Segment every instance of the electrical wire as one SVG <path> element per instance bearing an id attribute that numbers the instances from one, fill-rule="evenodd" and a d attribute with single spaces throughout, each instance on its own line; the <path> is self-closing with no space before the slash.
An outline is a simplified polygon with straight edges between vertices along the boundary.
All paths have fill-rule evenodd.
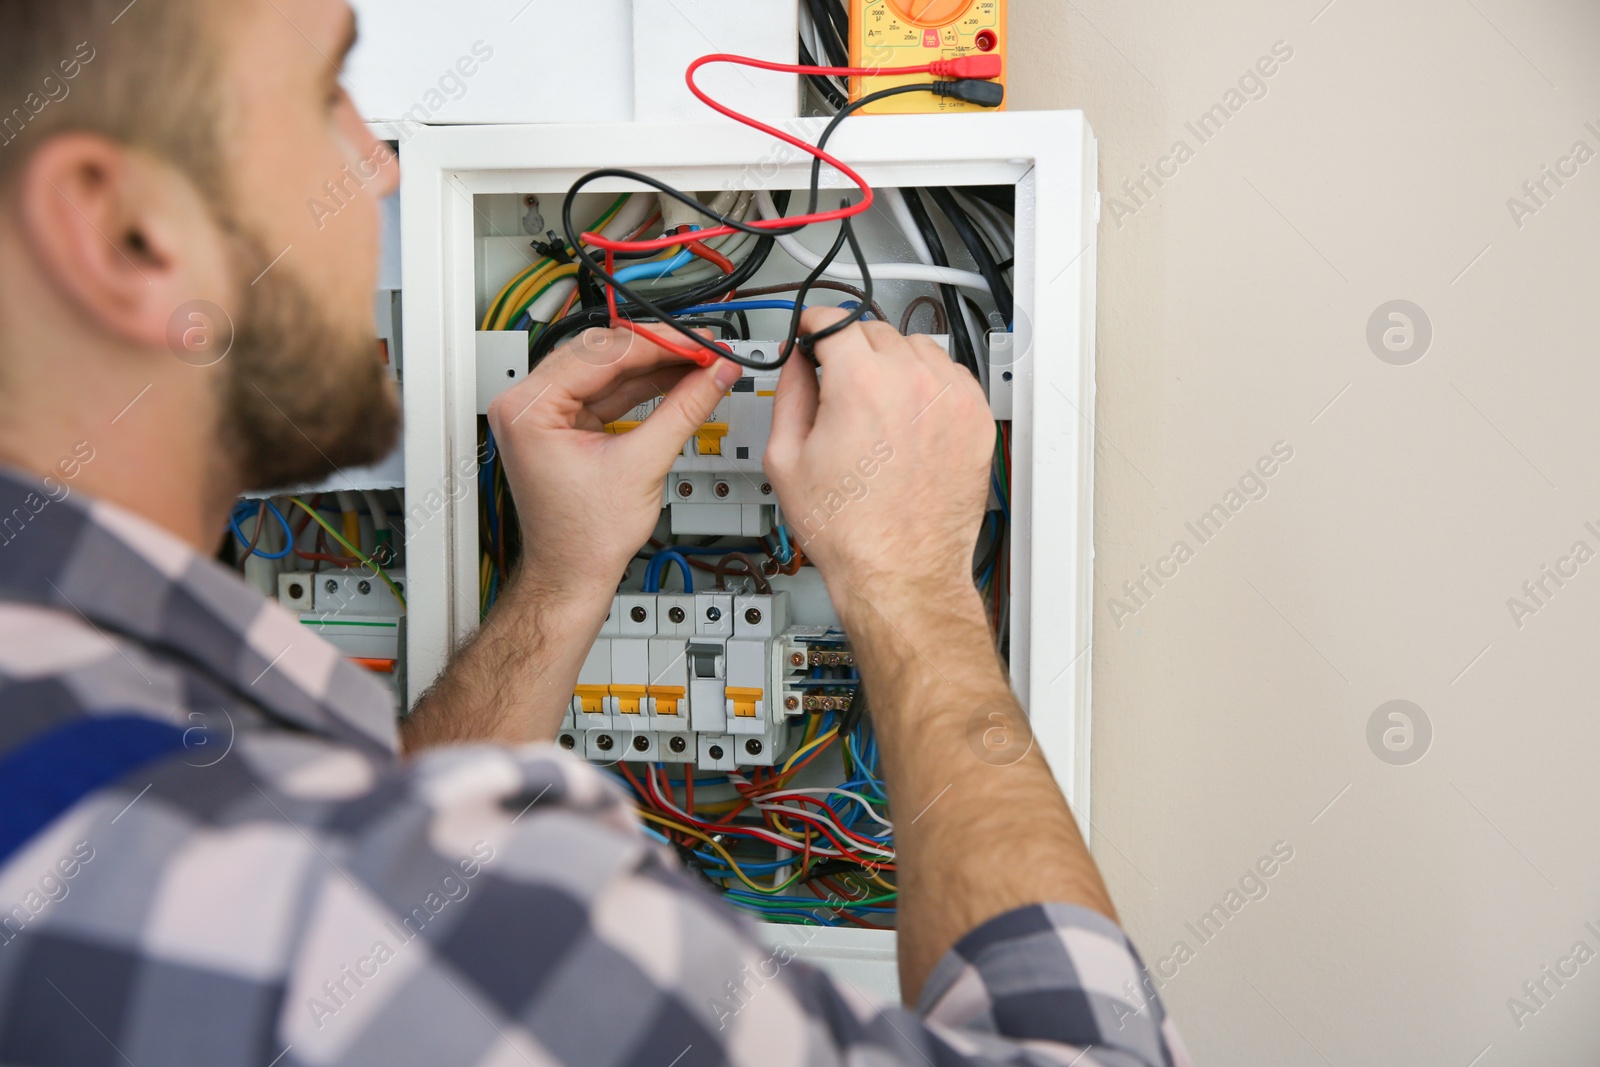
<path id="1" fill-rule="evenodd" d="M 400 588 L 378 564 L 347 540 L 313 508 L 298 497 L 290 497 L 289 501 L 303 510 L 321 527 L 326 534 L 351 553 L 353 557 L 371 569 L 389 588 L 396 598 L 403 611 L 406 607 L 406 600 Z"/>
<path id="2" fill-rule="evenodd" d="M 933 316 L 933 333 L 942 334 L 948 332 L 948 326 L 943 305 L 936 298 L 923 294 L 908 304 L 899 325 L 899 331 L 903 334 L 909 334 L 915 312 L 921 307 L 929 307 Z"/>
<path id="3" fill-rule="evenodd" d="M 694 81 L 697 71 L 711 63 L 728 63 L 790 73 L 863 74 L 928 74 L 964 77 L 966 71 L 987 71 L 986 77 L 998 76 L 998 66 L 972 57 L 901 68 L 809 68 L 717 53 L 694 61 L 685 76 L 691 92 L 703 103 L 727 117 L 796 146 L 814 157 L 807 213 L 795 219 L 773 218 L 777 211 L 769 195 L 758 196 L 764 218 L 758 223 L 747 223 L 716 212 L 699 200 L 646 175 L 611 167 L 588 173 L 572 186 L 563 205 L 563 225 L 569 241 L 586 272 L 604 283 L 612 325 L 642 333 L 642 328 L 618 314 L 618 293 L 669 325 L 690 343 L 688 347 L 653 335 L 656 345 L 706 366 L 722 356 L 753 368 L 770 369 L 781 364 L 796 347 L 808 354 L 816 343 L 863 317 L 859 308 L 848 318 L 812 335 L 798 336 L 798 316 L 776 363 L 760 364 L 733 355 L 729 349 L 672 323 L 666 313 L 629 288 L 613 271 L 617 252 L 639 252 L 670 247 L 675 236 L 648 241 L 618 241 L 588 232 L 579 237 L 572 223 L 572 207 L 578 192 L 588 184 L 605 177 L 619 177 L 641 182 L 722 224 L 702 232 L 701 240 L 738 231 L 757 233 L 769 231 L 781 240 L 805 225 L 838 220 L 842 232 L 830 257 L 813 264 L 819 277 L 846 242 L 851 246 L 864 289 L 870 293 L 870 276 L 849 220 L 871 208 L 874 191 L 855 171 L 826 152 L 826 143 L 843 119 L 866 105 L 899 93 L 922 92 L 947 93 L 961 82 L 903 85 L 873 93 L 843 108 L 828 125 L 815 147 L 790 134 L 732 110 L 705 94 Z M 817 211 L 821 166 L 825 161 L 861 189 L 862 200 L 853 205 L 846 199 L 835 212 Z M 604 268 L 583 247 L 585 241 L 606 251 Z"/>
<path id="4" fill-rule="evenodd" d="M 1001 317 L 1009 330 L 1014 317 L 1013 295 L 987 245 L 970 217 L 961 207 L 948 189 L 934 187 L 927 190 L 969 250 L 978 266 L 979 272 L 987 283 Z"/>
<path id="5" fill-rule="evenodd" d="M 270 512 L 280 525 L 285 535 L 286 544 L 284 549 L 274 554 L 261 552 L 258 548 L 252 548 L 253 553 L 259 558 L 267 560 L 280 560 L 286 558 L 293 550 L 294 536 L 286 518 L 270 500 L 262 499 L 257 507 L 257 538 L 260 534 L 260 527 L 265 521 L 266 514 Z M 229 520 L 230 527 L 240 543 L 248 547 L 257 543 L 245 537 L 239 523 L 240 509 L 249 505 L 243 502 L 236 507 Z"/>

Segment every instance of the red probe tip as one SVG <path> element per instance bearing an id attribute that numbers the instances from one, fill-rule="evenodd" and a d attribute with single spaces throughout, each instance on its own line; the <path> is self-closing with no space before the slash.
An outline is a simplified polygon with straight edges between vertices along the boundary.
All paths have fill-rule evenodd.
<path id="1" fill-rule="evenodd" d="M 950 60 L 935 61 L 929 64 L 929 73 L 939 77 L 963 78 L 989 80 L 999 78 L 1003 72 L 1002 58 L 997 54 L 979 54 L 965 56 Z"/>

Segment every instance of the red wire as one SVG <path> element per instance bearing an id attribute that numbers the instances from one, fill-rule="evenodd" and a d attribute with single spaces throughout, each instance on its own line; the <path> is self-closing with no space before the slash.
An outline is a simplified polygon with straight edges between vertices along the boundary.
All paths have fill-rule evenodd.
<path id="1" fill-rule="evenodd" d="M 830 165 L 857 185 L 865 198 L 859 203 L 849 207 L 783 219 L 758 220 L 747 224 L 757 229 L 778 229 L 837 220 L 861 214 L 870 209 L 875 198 L 872 188 L 858 173 L 827 152 L 787 132 L 740 113 L 713 99 L 696 84 L 695 75 L 704 66 L 716 63 L 731 63 L 775 72 L 843 76 L 881 76 L 931 74 L 935 68 L 930 64 L 888 68 L 826 67 L 779 63 L 735 55 L 718 53 L 697 58 L 686 70 L 686 83 L 696 98 L 723 116 L 779 139 Z M 669 235 L 645 241 L 620 240 L 586 232 L 582 238 L 588 244 L 610 251 L 656 251 L 681 243 L 675 236 Z M 698 239 L 703 241 L 740 232 L 731 227 L 719 226 L 699 232 Z"/>
<path id="2" fill-rule="evenodd" d="M 686 243 L 687 249 L 696 256 L 713 264 L 726 275 L 731 275 L 735 268 L 731 260 L 714 250 L 709 248 L 699 241 L 695 240 Z M 727 297 L 731 299 L 732 293 Z"/>
<path id="3" fill-rule="evenodd" d="M 830 165 L 860 188 L 863 198 L 859 203 L 827 211 L 786 218 L 756 220 L 746 225 L 757 230 L 784 229 L 855 217 L 871 209 L 875 198 L 874 190 L 856 171 L 825 151 L 789 133 L 738 112 L 714 100 L 699 87 L 694 78 L 702 66 L 725 62 L 774 72 L 844 76 L 927 75 L 943 77 L 999 77 L 1000 69 L 993 56 L 967 57 L 919 65 L 883 68 L 810 66 L 775 62 L 729 54 L 720 53 L 703 56 L 690 63 L 685 76 L 687 85 L 696 98 L 719 114 L 776 138 Z M 706 368 L 718 359 L 708 348 L 670 340 L 618 315 L 614 287 L 606 286 L 612 328 L 622 328 L 646 338 L 659 347 Z M 606 273 L 615 275 L 614 253 L 618 251 L 652 252 L 684 243 L 679 235 L 671 234 L 648 240 L 615 239 L 590 231 L 580 236 L 583 242 L 606 251 Z M 741 232 L 733 227 L 724 225 L 698 231 L 690 250 L 704 241 Z M 714 346 L 731 353 L 731 347 L 719 341 Z M 980 71 L 974 66 L 991 65 L 991 70 Z M 731 273 L 731 263 L 722 269 Z"/>

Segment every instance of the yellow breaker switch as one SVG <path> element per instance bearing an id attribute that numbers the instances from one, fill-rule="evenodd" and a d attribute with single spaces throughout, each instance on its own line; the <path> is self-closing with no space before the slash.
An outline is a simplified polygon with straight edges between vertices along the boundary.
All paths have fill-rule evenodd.
<path id="1" fill-rule="evenodd" d="M 722 442 L 729 432 L 729 423 L 704 423 L 696 433 L 698 444 L 698 454 L 702 456 L 722 455 Z M 640 421 L 620 420 L 604 425 L 604 432 L 612 434 L 625 434 L 640 425 Z"/>
<path id="2" fill-rule="evenodd" d="M 850 66 L 874 68 L 915 66 L 972 55 L 993 54 L 1001 59 L 1002 73 L 996 83 L 1004 85 L 1006 78 L 1007 0 L 850 0 Z M 924 93 L 904 93 L 870 105 L 860 111 L 865 114 L 893 114 L 990 110 L 961 100 Z M 929 74 L 851 77 L 848 95 L 852 101 L 879 90 L 905 84 L 920 84 L 930 81 Z"/>
<path id="3" fill-rule="evenodd" d="M 617 709 L 619 713 L 637 715 L 641 713 L 641 704 L 647 693 L 647 687 L 643 686 L 623 685 L 613 685 L 609 687 L 609 694 L 617 699 L 618 705 Z"/>
<path id="4" fill-rule="evenodd" d="M 585 714 L 604 714 L 604 700 L 609 694 L 609 687 L 604 685 L 577 685 L 575 689 L 575 696 L 579 699 L 581 712 Z"/>
<path id="5" fill-rule="evenodd" d="M 684 687 L 676 686 L 647 686 L 647 694 L 655 700 L 656 714 L 676 716 L 680 714 L 679 707 L 685 696 L 686 691 Z"/>
<path id="6" fill-rule="evenodd" d="M 733 716 L 741 718 L 755 718 L 757 714 L 757 703 L 763 699 L 764 690 L 760 688 L 743 688 L 730 686 L 725 688 L 725 695 L 732 707 Z"/>
<path id="7" fill-rule="evenodd" d="M 729 431 L 729 425 L 725 423 L 706 423 L 697 431 L 698 445 L 698 455 L 705 456 L 722 454 L 722 443 Z"/>

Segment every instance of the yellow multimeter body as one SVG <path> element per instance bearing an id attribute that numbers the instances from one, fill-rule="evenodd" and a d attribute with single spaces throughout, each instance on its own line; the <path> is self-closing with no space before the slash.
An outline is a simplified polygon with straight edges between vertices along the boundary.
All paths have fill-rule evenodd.
<path id="1" fill-rule="evenodd" d="M 997 82 L 1006 83 L 1006 0 L 850 0 L 850 65 L 874 68 L 920 65 L 939 60 L 977 54 L 1000 55 L 1003 72 Z M 860 114 L 904 114 L 996 110 L 928 93 L 905 93 L 863 107 Z M 929 75 L 851 77 L 849 89 L 852 101 L 879 90 L 903 84 L 927 82 Z"/>

